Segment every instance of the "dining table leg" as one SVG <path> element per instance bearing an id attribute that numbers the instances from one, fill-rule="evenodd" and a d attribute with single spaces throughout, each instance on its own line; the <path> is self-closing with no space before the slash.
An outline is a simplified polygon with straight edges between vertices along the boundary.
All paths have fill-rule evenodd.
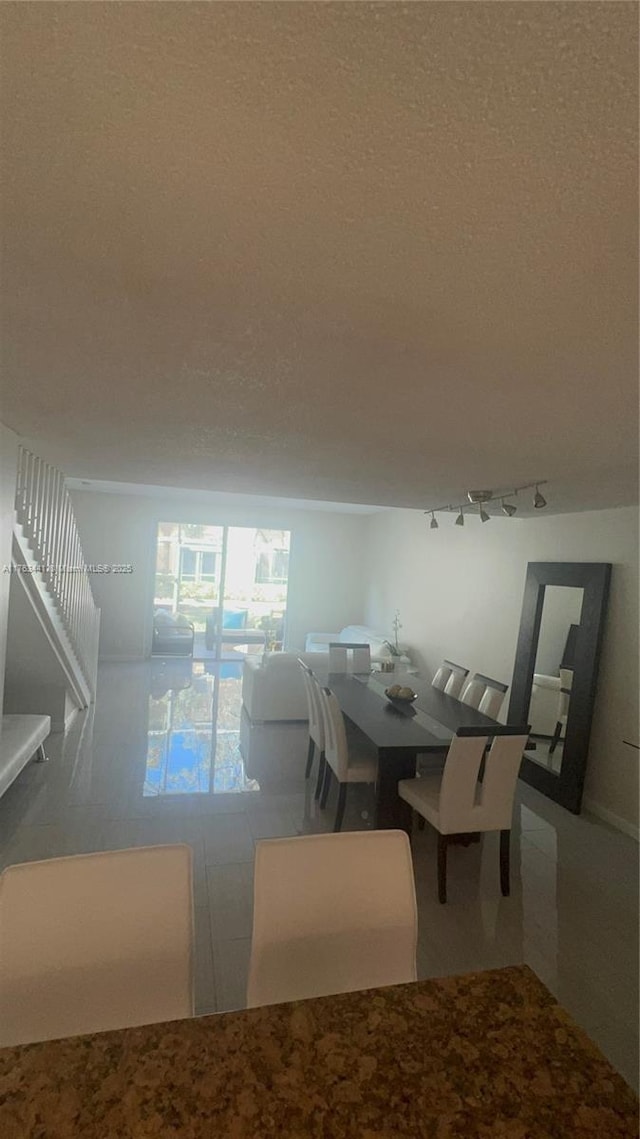
<path id="1" fill-rule="evenodd" d="M 397 789 L 398 782 L 403 779 L 415 778 L 417 753 L 411 753 L 403 749 L 383 748 L 378 751 L 378 770 L 376 816 L 376 828 L 381 829 L 401 829 L 411 835 L 412 819 L 412 812 L 409 804 L 399 797 Z"/>

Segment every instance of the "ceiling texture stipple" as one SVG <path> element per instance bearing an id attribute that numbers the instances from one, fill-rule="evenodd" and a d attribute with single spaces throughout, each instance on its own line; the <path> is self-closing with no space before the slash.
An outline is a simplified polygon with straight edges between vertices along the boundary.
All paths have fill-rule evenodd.
<path id="1" fill-rule="evenodd" d="M 637 500 L 637 6 L 629 3 L 220 3 L 204 4 L 1 4 L 3 169 L 2 419 L 43 455 L 77 478 L 409 507 L 450 500 L 462 487 L 514 485 L 546 477 L 550 511 L 619 505 Z"/>

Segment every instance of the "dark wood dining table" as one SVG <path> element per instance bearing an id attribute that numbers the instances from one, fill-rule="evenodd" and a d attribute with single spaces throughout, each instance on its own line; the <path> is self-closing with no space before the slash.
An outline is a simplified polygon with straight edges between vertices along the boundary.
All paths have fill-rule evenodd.
<path id="1" fill-rule="evenodd" d="M 471 974 L 27 1045 L 0 1050 L 0 1135 L 5 1139 L 232 1139 L 430 1139 L 550 1139 L 637 1139 L 638 1098 L 537 978 L 525 965 Z"/>
<path id="2" fill-rule="evenodd" d="M 402 673 L 339 674 L 313 670 L 319 682 L 329 687 L 335 694 L 345 717 L 362 732 L 378 753 L 378 778 L 376 796 L 376 827 L 401 829 L 411 833 L 411 807 L 396 794 L 399 780 L 414 777 L 418 755 L 435 753 L 444 756 L 455 733 L 460 727 L 486 728 L 489 736 L 492 729 L 500 726 L 497 721 L 437 689 L 414 674 Z M 411 705 L 388 701 L 384 689 L 395 684 L 412 688 L 418 698 Z"/>

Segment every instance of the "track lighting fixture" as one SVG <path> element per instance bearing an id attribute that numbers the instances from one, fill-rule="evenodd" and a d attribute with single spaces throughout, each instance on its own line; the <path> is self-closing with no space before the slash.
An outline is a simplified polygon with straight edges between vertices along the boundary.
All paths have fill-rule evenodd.
<path id="1" fill-rule="evenodd" d="M 535 483 L 530 483 L 499 490 L 470 490 L 465 492 L 466 500 L 457 504 L 451 503 L 433 508 L 429 508 L 424 511 L 424 515 L 431 515 L 430 529 L 436 529 L 440 527 L 436 517 L 437 512 L 446 511 L 457 515 L 454 524 L 462 527 L 465 523 L 465 508 L 469 513 L 469 506 L 477 506 L 479 517 L 482 523 L 488 522 L 491 516 L 485 508 L 488 503 L 500 503 L 500 510 L 503 515 L 509 518 L 516 514 L 518 507 L 515 503 L 506 501 L 506 499 L 516 497 L 520 491 L 535 489 L 533 503 L 534 509 L 541 509 L 547 506 L 547 501 L 539 490 L 540 486 L 546 484 L 546 480 L 540 480 Z"/>

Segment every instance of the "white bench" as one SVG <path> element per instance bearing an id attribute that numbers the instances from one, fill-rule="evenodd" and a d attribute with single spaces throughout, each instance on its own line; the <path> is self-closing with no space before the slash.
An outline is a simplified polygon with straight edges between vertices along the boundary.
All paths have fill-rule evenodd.
<path id="1" fill-rule="evenodd" d="M 47 715 L 13 715 L 9 714 L 2 717 L 0 736 L 0 797 L 4 793 L 30 760 L 38 753 L 38 759 L 43 761 L 47 758 L 44 749 L 44 743 L 51 731 L 51 718 Z"/>

